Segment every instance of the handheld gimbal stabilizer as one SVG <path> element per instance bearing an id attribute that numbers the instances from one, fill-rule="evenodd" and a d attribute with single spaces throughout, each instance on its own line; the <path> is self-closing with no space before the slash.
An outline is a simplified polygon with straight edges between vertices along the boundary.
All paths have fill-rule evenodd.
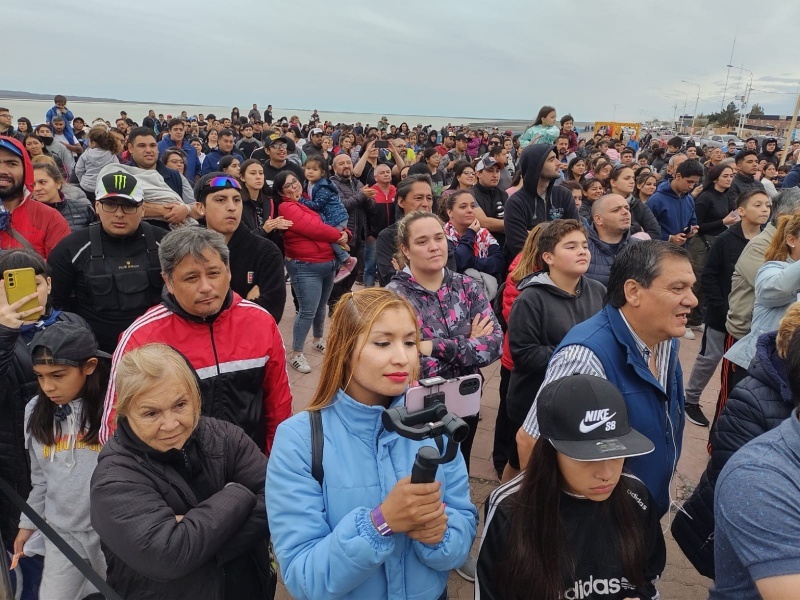
<path id="1" fill-rule="evenodd" d="M 392 431 L 407 439 L 418 440 L 428 439 L 443 435 L 449 439 L 446 451 L 441 456 L 435 447 L 426 446 L 419 449 L 412 470 L 411 483 L 433 483 L 439 465 L 452 461 L 456 456 L 459 443 L 466 439 L 469 433 L 469 426 L 460 418 L 449 412 L 438 394 L 432 394 L 425 399 L 426 408 L 411 413 L 404 407 L 398 407 L 386 410 L 382 416 L 383 425 L 388 431 Z"/>

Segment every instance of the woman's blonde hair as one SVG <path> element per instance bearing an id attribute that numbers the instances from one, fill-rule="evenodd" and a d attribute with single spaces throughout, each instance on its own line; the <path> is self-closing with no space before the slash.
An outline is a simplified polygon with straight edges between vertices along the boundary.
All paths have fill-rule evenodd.
<path id="1" fill-rule="evenodd" d="M 197 375 L 184 356 L 168 345 L 157 343 L 142 346 L 125 353 L 119 361 L 114 378 L 117 398 L 116 405 L 116 418 L 127 417 L 130 411 L 133 400 L 142 394 L 158 386 L 171 377 L 176 378 L 186 390 L 188 398 L 194 409 L 193 427 L 197 425 L 201 410 L 201 397 Z"/>
<path id="2" fill-rule="evenodd" d="M 306 410 L 318 410 L 327 406 L 335 396 L 339 389 L 346 389 L 352 377 L 352 365 L 357 363 L 366 342 L 366 338 L 373 326 L 374 322 L 388 310 L 398 310 L 406 313 L 415 325 L 415 343 L 419 348 L 420 340 L 416 313 L 408 301 L 393 291 L 381 288 L 369 288 L 359 291 L 346 294 L 340 298 L 334 310 L 329 333 L 326 353 L 323 361 L 319 383 L 312 399 Z M 412 367 L 411 380 L 416 379 L 419 368 L 418 360 Z M 358 342 L 363 334 L 364 339 Z"/>
<path id="3" fill-rule="evenodd" d="M 532 273 L 542 270 L 542 265 L 539 259 L 539 248 L 538 244 L 541 234 L 550 224 L 550 222 L 542 222 L 537 225 L 529 232 L 522 250 L 520 254 L 520 260 L 515 268 L 510 274 L 510 279 L 513 284 L 518 284 L 523 278 Z"/>
<path id="4" fill-rule="evenodd" d="M 800 215 L 785 215 L 778 218 L 777 228 L 770 245 L 765 254 L 765 261 L 786 261 L 790 255 L 790 249 L 786 238 L 790 235 L 797 237 L 800 236 Z"/>
<path id="5" fill-rule="evenodd" d="M 796 302 L 790 305 L 780 322 L 778 328 L 776 340 L 776 346 L 779 358 L 787 359 L 788 352 L 791 340 L 794 333 L 800 326 L 800 302 Z"/>

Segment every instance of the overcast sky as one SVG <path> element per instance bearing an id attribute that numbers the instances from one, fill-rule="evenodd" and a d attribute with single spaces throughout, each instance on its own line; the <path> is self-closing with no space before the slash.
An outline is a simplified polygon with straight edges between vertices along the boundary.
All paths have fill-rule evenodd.
<path id="1" fill-rule="evenodd" d="M 681 80 L 700 84 L 699 113 L 719 111 L 734 34 L 737 40 L 732 64 L 754 71 L 752 99 L 772 114 L 791 114 L 800 84 L 800 70 L 790 28 L 800 21 L 800 3 L 759 4 L 743 0 L 719 2 L 673 1 L 564 0 L 548 2 L 525 0 L 403 0 L 396 2 L 369 0 L 34 0 L 3 3 L 2 88 L 40 93 L 90 96 L 154 102 L 238 106 L 244 115 L 251 104 L 339 111 L 531 119 L 543 104 L 553 104 L 560 115 L 571 112 L 578 121 L 672 118 L 674 109 L 692 114 L 698 88 Z M 727 95 L 741 92 L 750 75 L 731 69 Z"/>

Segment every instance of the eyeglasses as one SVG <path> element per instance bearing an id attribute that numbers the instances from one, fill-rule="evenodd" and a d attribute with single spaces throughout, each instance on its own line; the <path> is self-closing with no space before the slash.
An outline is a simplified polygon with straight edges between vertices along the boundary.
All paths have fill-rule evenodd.
<path id="1" fill-rule="evenodd" d="M 211 179 L 204 185 L 204 189 L 211 188 L 233 188 L 241 191 L 241 185 L 237 180 L 232 178 L 228 176 L 218 176 Z"/>
<path id="2" fill-rule="evenodd" d="M 0 118 L 6 118 L 13 119 L 13 117 L 11 114 L 7 113 L 0 113 Z"/>
<path id="3" fill-rule="evenodd" d="M 278 150 L 284 150 L 288 148 L 287 144 L 285 143 L 275 143 L 269 147 Z"/>
<path id="4" fill-rule="evenodd" d="M 477 174 L 473 171 L 469 171 L 465 170 L 462 173 L 462 175 L 470 176 L 474 176 Z"/>
<path id="5" fill-rule="evenodd" d="M 124 214 L 132 215 L 136 213 L 139 207 L 134 205 L 126 204 L 114 201 L 107 201 L 99 200 L 100 205 L 104 212 L 111 213 L 116 213 L 118 208 L 122 208 Z"/>
<path id="6" fill-rule="evenodd" d="M 294 179 L 290 182 L 286 182 L 281 189 L 284 190 L 292 187 L 296 185 L 300 185 L 300 182 L 296 179 Z"/>

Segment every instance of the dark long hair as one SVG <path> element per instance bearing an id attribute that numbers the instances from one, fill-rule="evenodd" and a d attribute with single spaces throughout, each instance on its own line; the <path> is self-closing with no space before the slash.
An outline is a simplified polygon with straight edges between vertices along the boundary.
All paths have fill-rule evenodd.
<path id="1" fill-rule="evenodd" d="M 98 364 L 93 373 L 87 376 L 85 384 L 79 395 L 83 402 L 83 409 L 79 429 L 83 434 L 82 441 L 89 445 L 99 442 L 99 433 L 102 417 L 105 397 L 109 381 L 110 367 L 109 360 L 102 358 L 98 358 Z M 55 415 L 57 406 L 42 390 L 40 385 L 38 392 L 38 399 L 32 411 L 27 430 L 37 441 L 45 445 L 54 445 L 61 434 L 61 422 L 55 422 Z M 46 349 L 39 347 L 33 358 L 35 362 L 45 357 Z M 78 368 L 84 368 L 88 359 L 81 362 Z"/>
<path id="2" fill-rule="evenodd" d="M 717 181 L 724 171 L 726 169 L 734 170 L 730 163 L 726 163 L 723 161 L 707 171 L 705 182 L 702 189 L 706 191 L 714 187 Z"/>
<path id="3" fill-rule="evenodd" d="M 560 504 L 564 482 L 557 461 L 557 451 L 547 440 L 541 439 L 534 447 L 519 490 L 514 496 L 508 544 L 495 576 L 502 597 L 512 600 L 558 600 L 567 587 L 575 570 L 574 557 L 569 556 L 560 514 Z M 628 497 L 628 483 L 623 475 L 608 499 L 602 502 L 602 518 L 610 520 L 616 527 L 617 535 L 614 542 L 625 577 L 640 590 L 644 587 L 645 549 L 644 535 L 639 526 L 635 507 Z"/>

